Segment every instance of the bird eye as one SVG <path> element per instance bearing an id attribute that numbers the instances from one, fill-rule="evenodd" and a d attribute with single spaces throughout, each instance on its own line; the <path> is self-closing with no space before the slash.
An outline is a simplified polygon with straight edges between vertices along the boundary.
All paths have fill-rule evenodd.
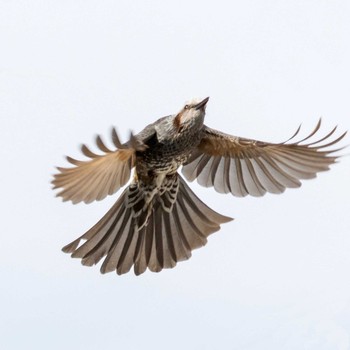
<path id="1" fill-rule="evenodd" d="M 184 108 L 185 109 L 189 109 L 191 107 L 189 105 L 185 105 Z"/>

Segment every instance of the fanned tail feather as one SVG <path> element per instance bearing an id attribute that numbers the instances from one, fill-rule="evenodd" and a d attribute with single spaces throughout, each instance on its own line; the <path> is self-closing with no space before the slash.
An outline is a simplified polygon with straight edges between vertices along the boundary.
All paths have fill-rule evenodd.
<path id="1" fill-rule="evenodd" d="M 179 175 L 175 174 L 165 187 L 164 191 L 155 196 L 145 209 L 140 207 L 145 201 L 145 195 L 136 191 L 144 191 L 135 183 L 125 190 L 114 205 L 97 224 L 80 237 L 62 249 L 65 253 L 71 253 L 72 257 L 81 258 L 83 265 L 92 266 L 105 257 L 101 267 L 101 273 L 107 273 L 115 270 L 120 275 L 126 273 L 134 266 L 134 271 L 136 275 L 142 274 L 147 268 L 151 271 L 158 272 L 165 268 L 173 268 L 177 262 L 190 259 L 192 250 L 205 245 L 207 241 L 207 237 L 220 229 L 220 224 L 233 220 L 216 212 L 207 206 L 196 196 Z M 140 198 L 131 205 L 129 204 L 136 198 Z M 86 241 L 79 246 L 81 240 Z"/>

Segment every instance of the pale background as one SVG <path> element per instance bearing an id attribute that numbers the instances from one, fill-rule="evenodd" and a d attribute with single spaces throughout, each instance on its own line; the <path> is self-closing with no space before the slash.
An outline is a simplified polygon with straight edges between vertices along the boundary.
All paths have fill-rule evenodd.
<path id="1" fill-rule="evenodd" d="M 108 210 L 118 195 L 90 205 L 72 205 L 55 198 L 49 183 L 55 165 L 66 165 L 63 155 L 79 156 L 78 146 L 82 141 L 91 145 L 96 132 L 109 137 L 110 126 L 116 125 L 124 141 L 131 130 L 138 131 L 159 117 L 178 111 L 187 98 L 210 96 L 205 123 L 215 128 L 238 135 L 276 142 L 286 140 L 303 121 L 304 135 L 314 127 L 319 117 L 323 116 L 325 133 L 338 123 L 342 132 L 350 127 L 350 1 L 173 1 L 10 1 L 0 0 L 1 233 L 0 349 L 270 349 L 350 349 L 350 184 L 350 157 L 344 157 L 330 172 L 321 174 L 318 179 L 305 182 L 301 189 L 287 191 L 284 195 L 241 199 L 191 185 L 199 197 L 217 211 L 237 218 L 211 237 L 207 246 L 195 252 L 190 260 L 160 274 L 148 273 L 136 278 L 132 273 L 121 277 L 114 274 L 100 275 L 98 267 L 87 268 L 60 251 L 61 247 L 88 229 Z"/>

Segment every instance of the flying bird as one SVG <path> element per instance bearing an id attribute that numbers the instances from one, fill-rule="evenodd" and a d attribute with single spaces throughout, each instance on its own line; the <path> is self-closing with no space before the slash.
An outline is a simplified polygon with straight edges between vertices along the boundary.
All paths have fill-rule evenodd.
<path id="1" fill-rule="evenodd" d="M 173 268 L 177 262 L 189 259 L 193 249 L 206 245 L 208 235 L 219 230 L 221 224 L 229 222 L 232 218 L 217 213 L 201 201 L 190 188 L 178 171 L 182 165 L 182 175 L 190 182 L 196 179 L 203 187 L 213 187 L 218 193 L 230 193 L 238 198 L 250 195 L 259 197 L 267 193 L 282 193 L 287 188 L 301 187 L 301 180 L 314 178 L 318 172 L 326 171 L 338 157 L 333 153 L 340 150 L 332 147 L 344 137 L 346 133 L 334 138 L 336 127 L 323 137 L 314 142 L 309 141 L 320 130 L 321 120 L 307 137 L 298 141 L 294 141 L 300 129 L 286 142 L 270 143 L 229 135 L 206 126 L 203 122 L 209 97 L 202 100 L 194 99 L 186 103 L 178 113 L 161 118 L 146 127 L 136 135 L 131 134 L 128 142 L 122 144 L 114 128 L 112 132 L 113 150 L 107 147 L 99 135 L 96 139 L 97 148 L 104 154 L 96 154 L 83 144 L 81 150 L 88 160 L 66 159 L 74 166 L 67 168 L 58 167 L 52 183 L 55 189 L 61 189 L 56 195 L 74 203 L 101 200 L 114 193 L 131 180 L 116 202 L 100 221 L 85 233 L 62 249 L 73 257 L 81 259 L 83 265 L 92 266 L 104 258 L 101 268 L 102 273 L 115 271 L 120 275 L 126 273 L 133 267 L 137 276 L 148 270 L 158 272 L 165 268 Z"/>

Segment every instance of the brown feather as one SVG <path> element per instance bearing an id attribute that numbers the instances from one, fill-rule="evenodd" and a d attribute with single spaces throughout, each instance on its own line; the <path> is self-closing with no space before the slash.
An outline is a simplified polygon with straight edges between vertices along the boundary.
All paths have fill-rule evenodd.
<path id="1" fill-rule="evenodd" d="M 329 133 L 313 142 L 305 143 L 317 134 L 321 127 L 321 118 L 314 129 L 304 138 L 298 141 L 293 141 L 300 131 L 300 126 L 292 137 L 283 143 L 270 143 L 233 136 L 205 127 L 203 132 L 203 136 L 191 159 L 184 165 L 182 171 L 188 180 L 192 181 L 197 178 L 198 183 L 206 187 L 213 186 L 219 192 L 228 192 L 230 188 L 231 193 L 237 196 L 244 196 L 248 194 L 255 196 L 263 196 L 266 192 L 282 193 L 286 187 L 300 187 L 300 179 L 307 179 L 315 177 L 317 172 L 326 171 L 339 157 L 329 155 L 341 149 L 328 149 L 346 137 L 345 133 L 336 138 L 331 139 L 337 128 L 333 128 Z M 223 177 L 223 159 L 230 159 L 230 168 Z"/>
<path id="2" fill-rule="evenodd" d="M 125 147 L 112 151 L 104 144 L 100 136 L 96 136 L 96 141 L 98 148 L 106 154 L 100 155 L 93 152 L 86 146 L 82 144 L 82 153 L 91 159 L 86 161 L 82 161 L 67 157 L 67 160 L 75 167 L 67 168 L 58 167 L 59 173 L 55 174 L 52 182 L 54 189 L 61 188 L 61 191 L 57 193 L 57 196 L 61 196 L 65 201 L 70 200 L 74 203 L 82 202 L 89 203 L 95 200 L 100 200 L 115 192 L 129 180 L 131 171 L 135 163 L 135 149 Z M 113 140 L 116 145 L 120 145 L 119 138 L 113 128 Z"/>

